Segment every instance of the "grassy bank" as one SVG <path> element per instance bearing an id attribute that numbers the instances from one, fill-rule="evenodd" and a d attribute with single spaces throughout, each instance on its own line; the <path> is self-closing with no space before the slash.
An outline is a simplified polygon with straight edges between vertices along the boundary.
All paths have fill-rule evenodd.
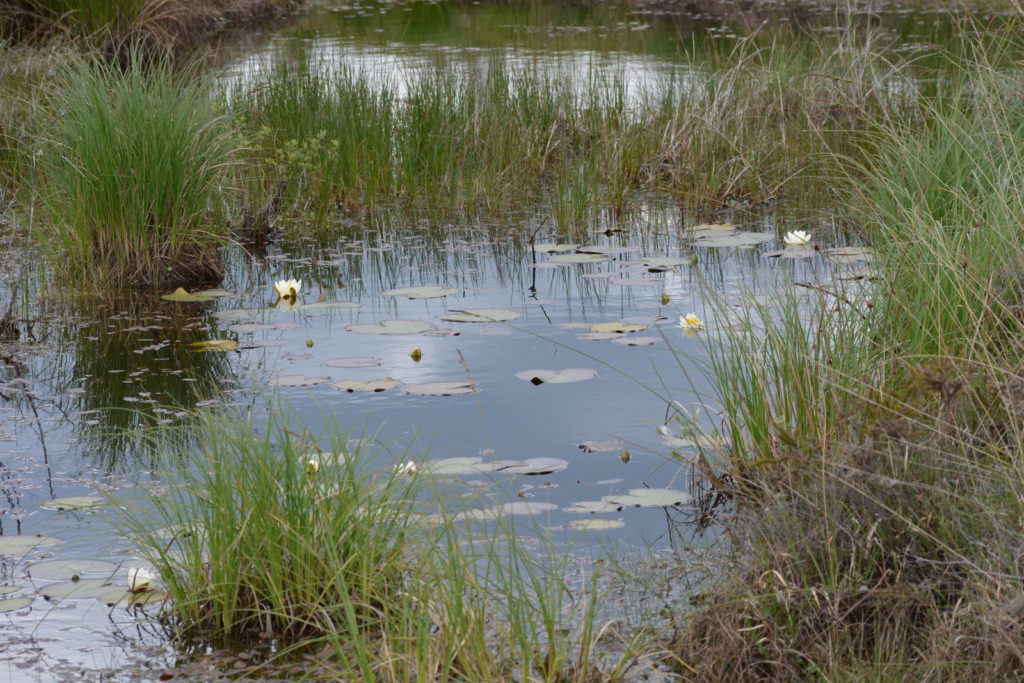
<path id="1" fill-rule="evenodd" d="M 1002 39 L 980 43 L 970 57 L 949 56 L 961 76 L 940 96 L 922 99 L 914 122 L 878 122 L 866 142 L 871 153 L 846 163 L 845 201 L 879 254 L 873 286 L 835 282 L 831 294 L 755 314 L 714 353 L 714 375 L 720 383 L 726 425 L 733 436 L 730 468 L 740 485 L 732 492 L 742 508 L 726 577 L 702 595 L 675 646 L 690 675 L 699 680 L 1007 680 L 1024 672 L 1021 545 L 1024 413 L 1021 409 L 1022 331 L 1020 275 L 1024 262 L 1020 238 L 1024 111 L 1005 66 L 1021 46 Z"/>

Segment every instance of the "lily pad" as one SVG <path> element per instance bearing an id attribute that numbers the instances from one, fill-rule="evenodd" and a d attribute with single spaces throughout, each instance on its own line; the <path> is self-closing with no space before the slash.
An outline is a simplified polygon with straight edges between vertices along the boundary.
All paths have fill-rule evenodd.
<path id="1" fill-rule="evenodd" d="M 207 302 L 212 300 L 212 297 L 199 294 L 191 294 L 181 287 L 178 287 L 173 293 L 160 296 L 164 300 L 178 302 Z"/>
<path id="2" fill-rule="evenodd" d="M 608 280 L 610 284 L 618 286 L 631 287 L 654 286 L 662 286 L 665 282 L 663 278 L 656 278 L 634 277 L 632 278 L 613 278 Z"/>
<path id="3" fill-rule="evenodd" d="M 28 566 L 28 574 L 35 579 L 58 580 L 69 580 L 76 576 L 84 574 L 99 574 L 112 575 L 117 569 L 117 565 L 107 561 L 84 559 L 61 559 L 36 563 Z"/>
<path id="4" fill-rule="evenodd" d="M 839 247 L 824 249 L 820 251 L 831 261 L 835 263 L 846 264 L 850 264 L 858 262 L 871 262 L 877 258 L 877 253 L 872 249 L 868 247 L 851 247 Z"/>
<path id="5" fill-rule="evenodd" d="M 345 326 L 347 331 L 363 334 L 382 335 L 391 335 L 418 334 L 436 328 L 433 324 L 425 321 L 407 320 L 386 320 L 379 323 L 373 324 L 352 324 Z"/>
<path id="6" fill-rule="evenodd" d="M 559 509 L 555 504 L 541 502 L 526 501 L 501 504 L 489 508 L 464 511 L 457 514 L 454 518 L 458 520 L 462 519 L 485 520 L 495 520 L 514 515 L 536 515 Z"/>
<path id="7" fill-rule="evenodd" d="M 96 598 L 118 587 L 105 579 L 84 579 L 75 581 L 67 581 L 55 584 L 43 588 L 38 592 L 47 599 L 73 599 Z"/>
<path id="8" fill-rule="evenodd" d="M 243 322 L 230 325 L 228 329 L 235 332 L 242 333 L 252 333 L 258 331 L 275 329 L 275 325 L 270 323 L 246 322 Z"/>
<path id="9" fill-rule="evenodd" d="M 501 467 L 503 463 L 487 462 L 481 457 L 469 457 L 459 456 L 430 461 L 422 465 L 420 471 L 426 474 L 445 476 L 454 476 L 470 474 L 477 474 L 495 471 Z"/>
<path id="10" fill-rule="evenodd" d="M 604 500 L 621 506 L 650 507 L 665 507 L 690 503 L 691 496 L 685 492 L 661 488 L 640 488 L 631 490 L 626 494 L 605 496 Z"/>
<path id="11" fill-rule="evenodd" d="M 58 510 L 75 510 L 93 507 L 103 504 L 104 500 L 102 496 L 88 495 L 90 496 L 77 496 L 53 499 L 44 503 L 40 506 L 45 509 Z"/>
<path id="12" fill-rule="evenodd" d="M 187 346 L 193 351 L 199 352 L 220 351 L 231 351 L 236 349 L 238 345 L 237 340 L 227 339 L 221 339 L 217 340 L 208 340 L 190 343 Z"/>
<path id="13" fill-rule="evenodd" d="M 422 286 L 420 287 L 407 287 L 390 289 L 382 293 L 383 296 L 405 296 L 411 299 L 424 299 L 442 297 L 457 293 L 457 289 L 438 286 Z"/>
<path id="14" fill-rule="evenodd" d="M 486 308 L 484 309 L 472 309 L 456 310 L 439 316 L 440 319 L 449 322 L 462 322 L 467 323 L 490 322 L 504 322 L 516 319 L 522 316 L 519 312 L 509 309 L 500 309 Z"/>
<path id="15" fill-rule="evenodd" d="M 768 258 L 772 258 L 794 260 L 809 258 L 814 257 L 817 252 L 812 248 L 804 246 L 792 246 L 763 253 L 761 257 Z"/>
<path id="16" fill-rule="evenodd" d="M 620 528 L 624 527 L 624 521 L 616 519 L 578 519 L 570 522 L 567 527 L 577 530 L 586 530 L 590 531 L 605 530 Z"/>
<path id="17" fill-rule="evenodd" d="M 152 589 L 134 593 L 126 588 L 116 588 L 97 596 L 97 600 L 107 606 L 116 606 L 128 608 L 166 601 L 170 598 L 168 593 L 159 589 Z"/>
<path id="18" fill-rule="evenodd" d="M 588 332 L 576 336 L 577 338 L 583 340 L 594 340 L 601 341 L 614 340 L 623 337 L 623 333 L 617 332 Z"/>
<path id="19" fill-rule="evenodd" d="M 375 357 L 346 357 L 324 361 L 323 366 L 342 368 L 354 368 L 375 367 L 381 365 L 383 359 Z"/>
<path id="20" fill-rule="evenodd" d="M 331 377 L 309 377 L 302 374 L 293 374 L 289 375 L 283 375 L 270 379 L 268 383 L 273 386 L 284 387 L 302 387 L 315 385 L 330 381 Z"/>
<path id="21" fill-rule="evenodd" d="M 612 321 L 610 322 L 600 323 L 594 324 L 589 326 L 589 331 L 597 333 L 605 332 L 624 333 L 630 333 L 640 331 L 647 329 L 650 325 L 637 323 L 628 323 L 624 321 Z"/>
<path id="22" fill-rule="evenodd" d="M 400 382 L 390 377 L 368 381 L 350 380 L 343 380 L 336 382 L 331 385 L 335 389 L 351 393 L 357 391 L 382 392 L 400 386 Z"/>
<path id="23" fill-rule="evenodd" d="M 571 254 L 557 254 L 549 258 L 549 263 L 562 264 L 579 264 L 603 262 L 612 260 L 612 256 L 606 254 L 584 253 L 573 253 Z"/>
<path id="24" fill-rule="evenodd" d="M 651 336 L 644 336 L 628 337 L 625 336 L 610 340 L 614 343 L 626 346 L 648 346 L 656 344 L 660 342 L 662 338 Z"/>
<path id="25" fill-rule="evenodd" d="M 641 266 L 646 269 L 653 269 L 662 270 L 685 265 L 690 263 L 690 258 L 674 257 L 662 257 L 652 257 L 636 259 L 625 261 L 625 265 L 634 265 Z"/>
<path id="26" fill-rule="evenodd" d="M 692 226 L 686 233 L 692 239 L 697 239 L 707 237 L 717 236 L 737 232 L 736 225 L 729 223 L 722 223 L 720 224 L 700 224 Z"/>
<path id="27" fill-rule="evenodd" d="M 578 246 L 577 244 L 559 243 L 538 243 L 533 246 L 533 251 L 537 253 L 550 253 L 567 252 L 575 250 Z"/>
<path id="28" fill-rule="evenodd" d="M 580 443 L 577 447 L 585 453 L 610 452 L 619 450 L 623 446 L 623 441 L 613 440 L 605 441 L 589 441 Z"/>
<path id="29" fill-rule="evenodd" d="M 448 396 L 472 393 L 477 391 L 476 385 L 465 381 L 442 381 L 440 382 L 433 382 L 410 385 L 403 387 L 403 392 L 412 395 Z"/>
<path id="30" fill-rule="evenodd" d="M 569 507 L 563 508 L 563 511 L 578 514 L 595 514 L 620 511 L 623 506 L 604 500 L 597 501 L 580 501 L 575 503 Z"/>
<path id="31" fill-rule="evenodd" d="M 62 542 L 60 538 L 38 535 L 16 535 L 12 536 L 0 536 L 0 555 L 22 555 L 31 552 L 37 547 L 57 544 Z"/>
<path id="32" fill-rule="evenodd" d="M 0 586 L 0 596 L 5 596 L 23 589 L 22 587 L 16 586 Z"/>
<path id="33" fill-rule="evenodd" d="M 349 309 L 358 309 L 361 304 L 350 301 L 324 301 L 322 302 L 314 302 L 307 304 L 302 304 L 299 308 L 304 313 L 318 313 Z"/>
<path id="34" fill-rule="evenodd" d="M 231 309 L 214 312 L 212 317 L 221 322 L 237 322 L 250 320 L 254 317 L 251 312 L 244 309 Z"/>
<path id="35" fill-rule="evenodd" d="M 195 296 L 215 298 L 219 298 L 230 297 L 238 295 L 238 292 L 221 289 L 208 289 L 210 290 L 205 290 L 195 293 Z"/>
<path id="36" fill-rule="evenodd" d="M 739 247 L 752 247 L 775 239 L 774 234 L 738 231 L 734 233 L 701 237 L 690 242 L 691 246 L 698 247 L 716 248 Z"/>
<path id="37" fill-rule="evenodd" d="M 535 369 L 518 372 L 515 376 L 520 379 L 531 382 L 536 385 L 544 383 L 567 383 L 588 380 L 597 376 L 596 370 L 584 368 L 567 368 L 569 369 L 557 370 Z"/>
<path id="38" fill-rule="evenodd" d="M 0 614 L 18 610 L 30 606 L 34 599 L 33 597 L 18 597 L 16 598 L 0 600 Z"/>
<path id="39" fill-rule="evenodd" d="M 502 468 L 500 472 L 525 475 L 545 475 L 564 470 L 569 466 L 568 461 L 557 458 L 531 458 L 515 464 Z"/>

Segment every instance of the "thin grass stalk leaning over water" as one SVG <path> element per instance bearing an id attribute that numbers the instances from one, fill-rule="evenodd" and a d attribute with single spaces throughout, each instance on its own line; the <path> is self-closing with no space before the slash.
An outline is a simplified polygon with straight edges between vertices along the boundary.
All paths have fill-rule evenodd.
<path id="1" fill-rule="evenodd" d="M 55 235 L 47 240 L 59 275 L 79 286 L 155 286 L 219 280 L 222 274 L 218 249 L 224 242 L 227 222 L 218 213 L 217 194 L 222 191 L 223 168 L 232 158 L 237 144 L 210 96 L 206 80 L 175 72 L 166 60 L 145 67 L 136 58 L 123 70 L 95 60 L 77 60 L 65 69 L 54 94 L 53 140 L 42 153 L 47 203 Z"/>

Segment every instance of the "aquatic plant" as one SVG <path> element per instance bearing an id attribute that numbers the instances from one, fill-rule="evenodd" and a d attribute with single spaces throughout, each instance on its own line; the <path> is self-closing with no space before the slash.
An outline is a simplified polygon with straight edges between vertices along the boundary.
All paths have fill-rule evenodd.
<path id="1" fill-rule="evenodd" d="M 52 94 L 52 142 L 42 152 L 43 189 L 51 222 L 46 240 L 58 277 L 80 289 L 125 286 L 155 287 L 218 280 L 223 276 L 219 249 L 226 239 L 226 224 L 216 200 L 222 191 L 223 169 L 232 159 L 238 144 L 210 96 L 206 80 L 175 70 L 166 60 L 146 66 L 136 59 L 123 69 L 95 60 L 80 59 L 65 68 Z"/>

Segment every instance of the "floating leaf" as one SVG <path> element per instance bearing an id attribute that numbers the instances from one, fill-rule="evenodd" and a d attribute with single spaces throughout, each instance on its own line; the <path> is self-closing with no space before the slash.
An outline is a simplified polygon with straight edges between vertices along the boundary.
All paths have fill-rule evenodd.
<path id="1" fill-rule="evenodd" d="M 533 246 L 533 251 L 539 253 L 552 253 L 573 251 L 579 246 L 575 244 L 559 243 L 538 243 Z"/>
<path id="2" fill-rule="evenodd" d="M 612 321 L 610 322 L 600 323 L 594 324 L 589 326 L 589 331 L 597 333 L 605 332 L 624 333 L 630 333 L 640 331 L 647 329 L 650 325 L 635 323 L 628 323 L 624 321 Z"/>
<path id="3" fill-rule="evenodd" d="M 238 345 L 237 340 L 227 339 L 221 339 L 217 340 L 208 340 L 190 343 L 187 346 L 193 351 L 199 352 L 218 351 L 231 351 L 236 349 Z"/>
<path id="4" fill-rule="evenodd" d="M 545 475 L 564 470 L 569 466 L 568 461 L 557 458 L 531 458 L 518 463 L 501 468 L 500 471 L 506 473 L 526 475 Z"/>
<path id="5" fill-rule="evenodd" d="M 622 441 L 612 440 L 608 441 L 589 441 L 578 444 L 579 449 L 586 453 L 605 452 L 617 451 L 622 445 Z"/>
<path id="6" fill-rule="evenodd" d="M 323 366 L 342 368 L 353 368 L 374 367 L 379 366 L 382 362 L 382 358 L 372 357 L 346 357 L 324 361 Z"/>
<path id="7" fill-rule="evenodd" d="M 761 257 L 794 260 L 814 257 L 817 252 L 813 249 L 805 246 L 791 246 L 786 248 L 765 252 Z"/>
<path id="8" fill-rule="evenodd" d="M 660 278 L 649 278 L 636 277 L 632 278 L 613 278 L 608 280 L 610 284 L 618 286 L 636 287 L 643 286 L 660 286 L 664 284 L 664 279 Z"/>
<path id="9" fill-rule="evenodd" d="M 105 561 L 85 559 L 58 559 L 33 564 L 28 567 L 28 574 L 35 579 L 58 580 L 67 580 L 82 574 L 101 574 L 112 575 L 117 569 L 117 565 Z"/>
<path id="10" fill-rule="evenodd" d="M 48 599 L 73 599 L 96 598 L 117 587 L 104 579 L 83 579 L 75 581 L 66 581 L 42 588 L 39 593 Z"/>
<path id="11" fill-rule="evenodd" d="M 634 337 L 621 337 L 610 340 L 614 343 L 627 346 L 648 346 L 656 344 L 660 342 L 662 338 L 651 336 L 638 336 Z"/>
<path id="12" fill-rule="evenodd" d="M 665 323 L 670 321 L 669 317 L 662 315 L 640 315 L 622 318 L 622 322 L 633 324 L 643 324 L 648 325 Z"/>
<path id="13" fill-rule="evenodd" d="M 583 253 L 574 253 L 572 254 L 557 254 L 549 258 L 549 263 L 560 264 L 579 264 L 603 262 L 612 260 L 612 256 L 605 254 Z"/>
<path id="14" fill-rule="evenodd" d="M 622 506 L 651 507 L 663 507 L 686 504 L 690 502 L 691 496 L 685 492 L 659 488 L 642 488 L 629 490 L 628 494 L 605 496 L 604 500 Z"/>
<path id="15" fill-rule="evenodd" d="M 88 508 L 98 506 L 104 502 L 103 497 L 94 495 L 88 496 L 77 496 L 53 499 L 44 503 L 40 506 L 45 509 L 58 510 L 74 510 Z"/>
<path id="16" fill-rule="evenodd" d="M 31 552 L 37 547 L 57 544 L 62 542 L 60 538 L 38 535 L 16 535 L 12 536 L 0 536 L 0 555 L 22 555 Z"/>
<path id="17" fill-rule="evenodd" d="M 575 530 L 588 530 L 590 531 L 615 529 L 624 527 L 624 522 L 620 520 L 598 519 L 578 519 L 570 522 L 568 526 Z"/>
<path id="18" fill-rule="evenodd" d="M 251 320 L 253 317 L 250 311 L 243 309 L 229 309 L 213 313 L 214 318 L 221 322 L 237 322 Z"/>
<path id="19" fill-rule="evenodd" d="M 729 223 L 722 223 L 720 224 L 699 224 L 691 227 L 687 232 L 688 236 L 692 239 L 696 239 L 723 235 L 737 231 L 736 225 Z"/>
<path id="20" fill-rule="evenodd" d="M 308 314 L 334 311 L 338 310 L 357 309 L 361 306 L 359 303 L 348 301 L 324 301 L 320 302 L 315 302 L 307 304 L 303 304 L 298 308 L 304 313 L 310 313 Z"/>
<path id="21" fill-rule="evenodd" d="M 309 377 L 302 374 L 289 374 L 280 376 L 270 379 L 268 383 L 273 386 L 284 387 L 300 387 L 311 386 L 330 381 L 331 377 Z"/>
<path id="22" fill-rule="evenodd" d="M 569 507 L 563 508 L 563 511 L 576 514 L 596 514 L 620 511 L 623 506 L 604 500 L 598 501 L 580 501 L 575 503 Z"/>
<path id="23" fill-rule="evenodd" d="M 116 588 L 97 596 L 97 600 L 107 606 L 118 606 L 128 608 L 166 601 L 170 598 L 168 593 L 159 589 L 151 589 L 138 592 L 132 592 L 126 588 Z"/>
<path id="24" fill-rule="evenodd" d="M 22 587 L 16 586 L 0 586 L 0 596 L 5 596 L 23 589 Z"/>
<path id="25" fill-rule="evenodd" d="M 625 265 L 637 265 L 649 270 L 652 269 L 662 270 L 685 265 L 690 263 L 690 258 L 674 257 L 649 257 L 645 258 L 635 259 L 624 261 Z"/>
<path id="26" fill-rule="evenodd" d="M 368 381 L 350 380 L 343 380 L 336 382 L 331 385 L 335 389 L 351 393 L 357 391 L 382 392 L 400 386 L 400 382 L 390 377 Z"/>
<path id="27" fill-rule="evenodd" d="M 463 381 L 442 381 L 410 385 L 403 387 L 403 392 L 407 394 L 414 395 L 447 396 L 473 393 L 477 391 L 475 384 Z"/>
<path id="28" fill-rule="evenodd" d="M 419 287 L 407 287 L 390 289 L 382 293 L 383 296 L 405 296 L 411 299 L 422 299 L 442 297 L 457 293 L 457 289 L 438 286 L 423 286 Z"/>
<path id="29" fill-rule="evenodd" d="M 458 520 L 470 519 L 477 520 L 495 520 L 512 515 L 535 515 L 559 509 L 556 505 L 550 503 L 529 501 L 500 504 L 490 508 L 459 512 L 454 518 Z"/>
<path id="30" fill-rule="evenodd" d="M 487 462 L 481 457 L 470 457 L 458 456 L 429 461 L 422 466 L 420 471 L 427 474 L 446 476 L 454 476 L 470 474 L 476 474 L 497 471 L 504 463 Z"/>
<path id="31" fill-rule="evenodd" d="M 614 340 L 622 337 L 624 335 L 619 332 L 589 332 L 577 335 L 577 338 L 583 340 Z"/>
<path id="32" fill-rule="evenodd" d="M 215 298 L 220 298 L 236 296 L 240 293 L 237 292 L 220 289 L 210 289 L 195 293 L 195 296 Z"/>
<path id="33" fill-rule="evenodd" d="M 868 247 L 839 247 L 824 249 L 820 251 L 832 262 L 842 264 L 850 264 L 858 262 L 871 262 L 877 258 L 877 253 L 872 249 Z"/>
<path id="34" fill-rule="evenodd" d="M 611 255 L 624 253 L 630 250 L 623 247 L 615 247 L 603 245 L 585 245 L 577 248 L 578 253 Z"/>
<path id="35" fill-rule="evenodd" d="M 160 296 L 164 300 L 178 302 L 206 302 L 211 301 L 211 297 L 198 294 L 189 294 L 184 288 L 178 287 L 173 293 Z"/>
<path id="36" fill-rule="evenodd" d="M 417 334 L 436 328 L 433 324 L 425 321 L 405 320 L 387 320 L 374 324 L 352 324 L 345 326 L 347 331 L 363 334 L 387 335 Z"/>
<path id="37" fill-rule="evenodd" d="M 775 239 L 775 235 L 767 233 L 759 233 L 738 231 L 734 233 L 714 236 L 707 236 L 691 241 L 691 245 L 695 247 L 721 248 L 732 247 L 752 247 Z"/>
<path id="38" fill-rule="evenodd" d="M 30 606 L 34 598 L 30 597 L 20 597 L 10 599 L 0 600 L 0 613 L 5 613 L 21 609 Z"/>
<path id="39" fill-rule="evenodd" d="M 593 378 L 598 374 L 595 370 L 583 368 L 567 368 L 569 369 L 557 370 L 533 369 L 516 373 L 516 377 L 523 380 L 528 381 L 536 385 L 544 383 L 567 383 L 588 380 Z"/>
<path id="40" fill-rule="evenodd" d="M 513 320 L 522 316 L 519 312 L 509 309 L 496 309 L 487 308 L 483 309 L 473 309 L 455 310 L 449 313 L 439 316 L 439 319 L 450 322 L 463 322 L 467 323 L 488 322 L 503 322 Z"/>

